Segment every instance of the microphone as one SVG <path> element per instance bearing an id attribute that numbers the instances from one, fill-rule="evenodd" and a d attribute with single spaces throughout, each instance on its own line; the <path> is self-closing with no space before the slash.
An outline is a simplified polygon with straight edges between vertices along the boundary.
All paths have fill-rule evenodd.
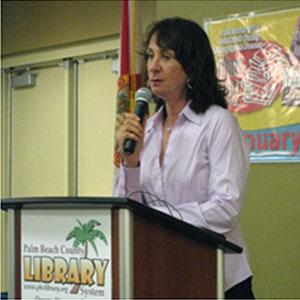
<path id="1" fill-rule="evenodd" d="M 152 98 L 152 93 L 149 88 L 143 87 L 139 89 L 138 89 L 136 93 L 135 94 L 135 101 L 136 103 L 134 113 L 135 114 L 140 118 L 140 122 L 142 123 L 145 115 L 148 111 L 148 103 Z M 132 139 L 126 139 L 124 143 L 124 152 L 128 154 L 132 154 L 133 153 L 135 149 L 136 143 L 137 142 Z"/>

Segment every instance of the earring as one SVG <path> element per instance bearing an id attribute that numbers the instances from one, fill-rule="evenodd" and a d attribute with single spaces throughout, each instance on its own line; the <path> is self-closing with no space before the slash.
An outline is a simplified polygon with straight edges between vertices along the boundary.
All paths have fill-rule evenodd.
<path id="1" fill-rule="evenodd" d="M 186 87 L 191 90 L 193 90 L 193 88 L 190 82 L 190 81 L 189 77 L 186 82 Z"/>

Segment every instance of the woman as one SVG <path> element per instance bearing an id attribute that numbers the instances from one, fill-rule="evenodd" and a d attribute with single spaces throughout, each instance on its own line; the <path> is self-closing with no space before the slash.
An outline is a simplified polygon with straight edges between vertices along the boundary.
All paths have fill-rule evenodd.
<path id="1" fill-rule="evenodd" d="M 129 138 L 136 141 L 136 147 L 133 154 L 122 153 L 122 164 L 115 185 L 115 195 L 133 198 L 140 202 L 140 192 L 153 195 L 171 205 L 185 221 L 197 226 L 202 226 L 225 235 L 227 239 L 245 248 L 239 224 L 239 219 L 242 207 L 249 167 L 248 152 L 242 134 L 234 117 L 226 110 L 225 91 L 216 77 L 214 56 L 208 39 L 202 28 L 194 22 L 178 18 L 170 18 L 155 23 L 148 32 L 145 43 L 145 54 L 147 70 L 147 78 L 150 89 L 157 99 L 159 108 L 156 114 L 141 125 L 139 118 L 133 114 L 127 114 L 118 138 L 121 150 L 125 140 Z M 254 298 L 251 288 L 251 279 L 252 275 L 244 249 L 242 254 L 225 254 L 225 286 L 227 298 Z M 168 213 L 169 207 L 160 206 L 159 209 Z"/>

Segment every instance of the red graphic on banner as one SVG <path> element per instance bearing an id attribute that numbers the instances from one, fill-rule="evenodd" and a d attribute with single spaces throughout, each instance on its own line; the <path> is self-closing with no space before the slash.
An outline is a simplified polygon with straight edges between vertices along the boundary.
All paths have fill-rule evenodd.
<path id="1" fill-rule="evenodd" d="M 247 49 L 229 53 L 224 57 L 222 75 L 226 77 L 225 82 L 230 94 L 228 95 L 229 105 L 229 110 L 235 112 L 250 112 L 258 110 L 271 105 L 273 102 L 283 91 L 288 74 L 290 74 L 293 67 L 297 67 L 299 73 L 299 64 L 294 55 L 290 52 L 288 53 L 283 47 L 276 43 L 268 41 L 261 41 L 261 49 Z"/>

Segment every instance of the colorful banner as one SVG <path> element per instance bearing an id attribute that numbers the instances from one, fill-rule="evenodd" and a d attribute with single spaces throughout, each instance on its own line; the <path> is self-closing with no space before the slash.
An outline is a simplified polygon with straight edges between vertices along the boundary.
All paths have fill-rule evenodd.
<path id="1" fill-rule="evenodd" d="M 50 210 L 23 210 L 22 211 L 21 228 L 21 299 L 112 299 L 112 266 L 111 223 L 111 211 L 97 209 L 87 210 L 68 210 L 64 209 Z"/>
<path id="2" fill-rule="evenodd" d="M 218 77 L 223 80 L 229 92 L 227 98 L 229 105 L 229 110 L 235 114 L 244 133 L 251 149 L 251 162 L 300 162 L 300 8 L 287 9 L 289 10 L 260 13 L 252 12 L 246 15 L 235 15 L 221 20 L 206 20 L 205 27 L 215 53 L 217 64 Z"/>
<path id="3" fill-rule="evenodd" d="M 142 42 L 142 33 L 139 9 L 139 2 L 134 0 L 122 0 L 122 17 L 121 26 L 120 49 L 120 54 L 119 58 L 120 66 L 120 71 L 118 83 L 116 120 L 116 125 L 115 132 L 117 136 L 118 131 L 124 120 L 124 113 L 133 111 L 134 107 L 134 96 L 136 91 L 141 85 L 141 74 L 142 56 L 140 55 Z M 120 156 L 118 146 L 116 142 L 115 149 L 115 155 L 114 162 L 117 167 L 120 165 Z"/>

